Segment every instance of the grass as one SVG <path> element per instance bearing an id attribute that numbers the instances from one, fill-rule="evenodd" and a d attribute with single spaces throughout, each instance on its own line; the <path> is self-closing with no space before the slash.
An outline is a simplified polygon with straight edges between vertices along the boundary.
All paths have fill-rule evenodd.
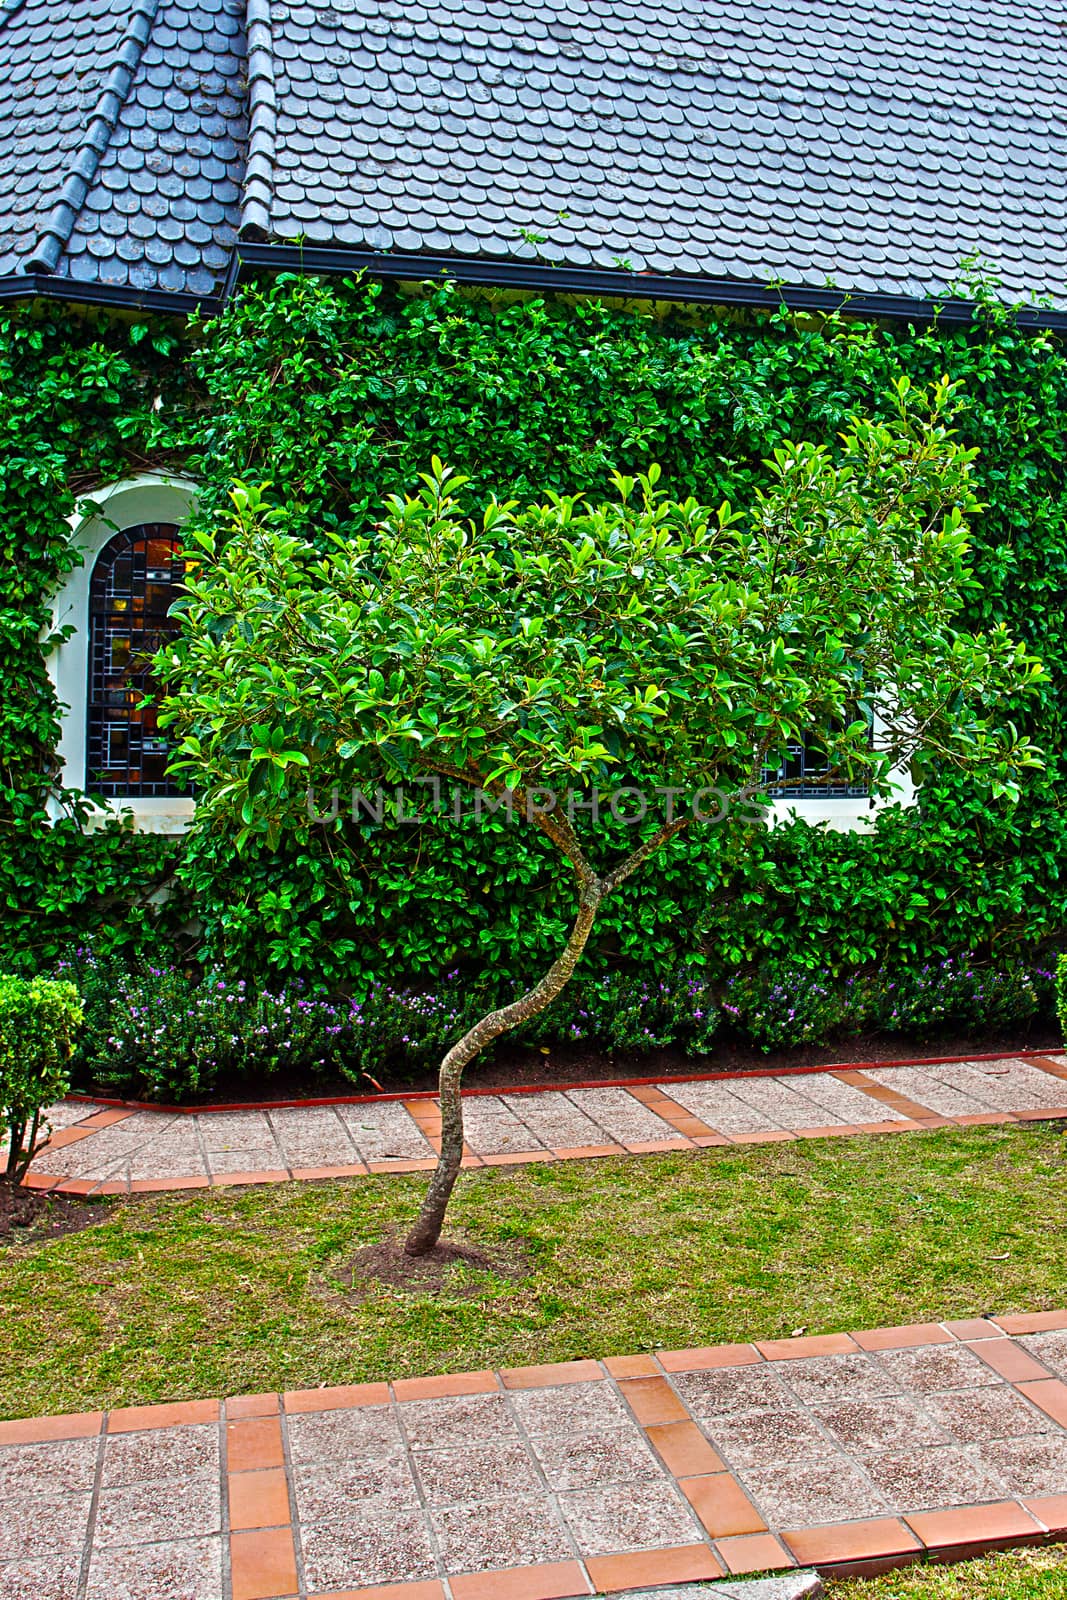
<path id="1" fill-rule="evenodd" d="M 921 1565 L 899 1570 L 876 1579 L 833 1582 L 827 1584 L 828 1600 L 1067 1600 L 1067 1547 L 1060 1545 L 1039 1549 L 1023 1549 L 1000 1553 L 954 1566 Z"/>
<path id="2" fill-rule="evenodd" d="M 461 1179 L 452 1214 L 452 1232 L 494 1256 L 522 1255 L 527 1271 L 520 1280 L 455 1264 L 438 1293 L 372 1285 L 353 1298 L 342 1284 L 353 1253 L 408 1223 L 424 1186 L 420 1177 L 195 1192 L 116 1203 L 103 1223 L 64 1238 L 0 1251 L 0 1413 L 3 1417 L 617 1353 L 630 1351 L 1067 1305 L 1067 1144 L 1053 1125 L 1036 1125 L 939 1129 L 905 1136 L 820 1140 L 674 1154 L 470 1171 Z"/>

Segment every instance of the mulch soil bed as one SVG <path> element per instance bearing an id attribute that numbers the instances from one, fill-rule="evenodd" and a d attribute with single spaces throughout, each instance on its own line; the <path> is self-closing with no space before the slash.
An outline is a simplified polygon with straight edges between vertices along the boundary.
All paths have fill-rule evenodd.
<path id="1" fill-rule="evenodd" d="M 705 1057 L 691 1057 L 674 1048 L 604 1054 L 577 1046 L 553 1046 L 550 1051 L 504 1043 L 466 1071 L 464 1082 L 469 1089 L 513 1090 L 517 1088 L 691 1076 L 713 1073 L 760 1073 L 927 1058 L 1010 1055 L 1021 1050 L 1062 1052 L 1063 1040 L 1056 1027 L 1037 1025 L 1011 1034 L 974 1036 L 947 1034 L 921 1041 L 888 1035 L 859 1036 L 830 1046 L 811 1046 L 765 1053 L 753 1047 L 725 1043 Z M 437 1066 L 428 1069 L 376 1074 L 374 1080 L 282 1072 L 265 1078 L 221 1081 L 210 1095 L 187 1097 L 188 1105 L 278 1101 L 437 1091 Z M 101 1095 L 91 1084 L 75 1084 L 75 1093 Z M 104 1090 L 103 1095 L 121 1099 L 121 1093 Z"/>
<path id="2" fill-rule="evenodd" d="M 14 1188 L 7 1180 L 0 1179 L 0 1245 L 42 1243 L 83 1229 L 103 1220 L 108 1215 L 109 1206 L 101 1203 L 91 1204 L 61 1195 L 53 1196 L 36 1191 Z"/>

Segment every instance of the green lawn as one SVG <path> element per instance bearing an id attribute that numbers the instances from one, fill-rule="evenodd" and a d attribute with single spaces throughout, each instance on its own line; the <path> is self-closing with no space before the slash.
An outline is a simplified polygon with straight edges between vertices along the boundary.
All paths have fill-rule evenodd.
<path id="1" fill-rule="evenodd" d="M 521 1253 L 527 1274 L 519 1279 L 453 1266 L 438 1294 L 374 1285 L 352 1298 L 340 1277 L 355 1251 L 407 1223 L 423 1189 L 424 1176 L 199 1192 L 117 1203 L 103 1223 L 62 1239 L 0 1250 L 0 1417 L 627 1352 L 629 1351 L 1067 1305 L 1067 1142 L 1052 1125 L 1033 1125 L 956 1129 L 472 1171 L 460 1180 L 452 1231 L 495 1256 Z"/>
<path id="2" fill-rule="evenodd" d="M 1043 1549 L 1025 1549 L 1007 1552 L 953 1566 L 918 1566 L 900 1570 L 874 1580 L 827 1583 L 829 1600 L 1067 1600 L 1067 1547 L 1059 1545 Z"/>

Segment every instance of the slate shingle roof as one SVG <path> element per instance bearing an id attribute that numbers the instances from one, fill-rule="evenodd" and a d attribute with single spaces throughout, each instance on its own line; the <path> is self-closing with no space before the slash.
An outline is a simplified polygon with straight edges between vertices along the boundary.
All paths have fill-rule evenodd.
<path id="1" fill-rule="evenodd" d="M 1067 16 L 1054 0 L 754 0 L 446 0 L 0 0 L 0 276 L 34 271 L 122 290 L 217 295 L 240 227 L 246 240 L 303 240 L 308 246 L 498 262 L 518 260 L 811 286 L 927 297 L 943 294 L 965 256 L 980 255 L 1000 274 L 1006 297 L 1046 297 L 1067 306 Z"/>

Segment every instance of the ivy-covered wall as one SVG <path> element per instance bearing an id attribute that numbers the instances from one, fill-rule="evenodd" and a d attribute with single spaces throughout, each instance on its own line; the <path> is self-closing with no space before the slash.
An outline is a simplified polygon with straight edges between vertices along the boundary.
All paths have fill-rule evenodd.
<path id="1" fill-rule="evenodd" d="M 0 906 L 0 965 L 43 963 L 84 932 L 125 943 L 170 936 L 195 904 L 201 951 L 246 972 L 270 967 L 342 983 L 372 972 L 403 980 L 459 964 L 516 975 L 540 966 L 562 937 L 565 912 L 539 841 L 512 830 L 459 831 L 440 819 L 416 828 L 368 828 L 323 840 L 321 849 L 236 854 L 222 837 L 169 843 L 45 822 L 43 773 L 56 726 L 38 643 L 49 588 L 60 568 L 73 491 L 147 465 L 179 464 L 204 484 L 202 515 L 210 515 L 234 476 L 273 481 L 275 495 L 297 509 L 308 532 L 361 525 L 389 492 L 407 490 L 435 453 L 470 475 L 469 497 L 541 495 L 547 489 L 601 491 L 611 467 L 632 471 L 659 460 L 671 489 L 742 503 L 762 460 L 785 435 L 831 438 L 854 409 L 878 410 L 891 377 L 904 370 L 921 383 L 947 372 L 967 384 L 961 432 L 982 450 L 979 471 L 987 509 L 976 526 L 976 563 L 984 587 L 975 622 L 1002 619 L 1045 659 L 1050 685 L 1027 719 L 1049 760 L 1014 811 L 990 803 L 973 783 L 951 775 L 926 787 L 916 810 L 889 810 L 871 835 L 821 835 L 802 825 L 777 831 L 744 857 L 721 834 L 679 839 L 604 917 L 598 957 L 647 965 L 700 951 L 718 971 L 766 954 L 813 965 L 915 960 L 966 948 L 997 955 L 1048 947 L 1067 937 L 1067 823 L 1060 791 L 1067 664 L 1067 487 L 1064 480 L 1067 353 L 1052 336 L 1024 332 L 991 308 L 973 328 L 883 326 L 789 317 L 717 317 L 505 296 L 467 297 L 448 287 L 401 294 L 376 285 L 286 277 L 244 292 L 216 323 L 182 331 L 133 321 L 6 312 L 0 324 L 0 491 L 4 558 L 0 580 Z M 161 927 L 146 895 L 173 875 Z"/>

